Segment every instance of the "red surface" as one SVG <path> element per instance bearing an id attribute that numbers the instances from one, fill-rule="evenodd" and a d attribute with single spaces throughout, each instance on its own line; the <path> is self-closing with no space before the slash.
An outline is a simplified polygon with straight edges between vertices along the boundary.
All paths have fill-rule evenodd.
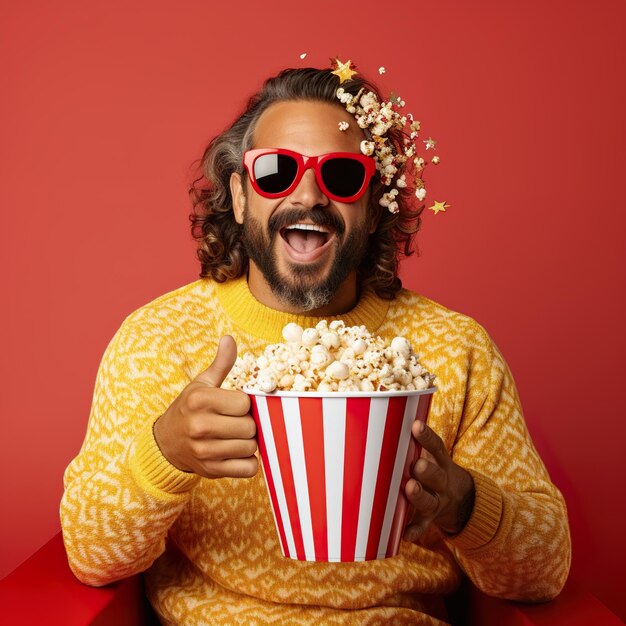
<path id="1" fill-rule="evenodd" d="M 133 577 L 105 587 L 97 588 L 86 586 L 79 582 L 69 568 L 60 532 L 10 575 L 0 582 L 0 604 L 3 623 L 24 626 L 40 626 L 44 624 L 52 626 L 82 626 L 88 624 L 106 626 L 139 626 L 148 622 L 149 611 L 143 598 L 143 589 L 140 577 Z"/>
<path id="2" fill-rule="evenodd" d="M 512 626 L 556 626 L 560 625 L 575 626 L 619 626 L 625 623 L 595 597 L 586 591 L 577 583 L 570 580 L 558 598 L 547 603 L 533 604 L 524 604 L 496 599 L 484 595 L 473 589 L 470 598 L 469 611 L 472 616 L 471 624 L 488 624 Z"/>
<path id="3" fill-rule="evenodd" d="M 0 575 L 11 570 L 57 531 L 63 469 L 77 452 L 84 435 L 97 365 L 105 346 L 125 316 L 146 301 L 195 278 L 199 270 L 188 235 L 186 187 L 191 164 L 210 137 L 223 128 L 265 76 L 286 65 L 323 64 L 334 54 L 350 57 L 387 91 L 396 90 L 437 142 L 442 165 L 427 172 L 428 201 L 445 199 L 452 208 L 436 216 L 427 210 L 419 242 L 422 254 L 404 266 L 405 283 L 450 307 L 471 314 L 489 330 L 511 365 L 533 438 L 554 479 L 568 499 L 574 547 L 573 573 L 605 603 L 626 619 L 623 579 L 626 537 L 615 522 L 626 517 L 626 501 L 614 488 L 626 469 L 622 450 L 626 429 L 622 405 L 625 211 L 622 185 L 626 103 L 624 73 L 626 4 L 621 0 L 508 2 L 437 0 L 388 9 L 371 0 L 341 9 L 327 0 L 307 10 L 290 2 L 273 2 L 270 20 L 261 4 L 243 11 L 233 3 L 139 1 L 98 3 L 61 0 L 53 3 L 5 2 L 0 5 L 0 137 L 0 249 L 4 297 L 1 311 L 0 484 Z"/>

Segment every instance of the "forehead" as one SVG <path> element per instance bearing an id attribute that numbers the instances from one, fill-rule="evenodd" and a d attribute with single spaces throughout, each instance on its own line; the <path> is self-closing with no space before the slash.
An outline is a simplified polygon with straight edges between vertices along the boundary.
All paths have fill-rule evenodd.
<path id="1" fill-rule="evenodd" d="M 360 152 L 359 144 L 365 137 L 355 120 L 341 105 L 317 101 L 285 101 L 271 104 L 261 115 L 254 130 L 253 148 L 282 148 L 289 149 L 311 156 L 337 151 Z M 339 129 L 339 122 L 346 122 L 350 125 L 344 132 Z"/>

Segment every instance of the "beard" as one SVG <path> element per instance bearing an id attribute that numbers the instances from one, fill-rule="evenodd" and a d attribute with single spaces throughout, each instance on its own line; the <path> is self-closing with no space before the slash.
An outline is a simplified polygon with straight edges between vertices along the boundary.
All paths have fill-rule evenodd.
<path id="1" fill-rule="evenodd" d="M 369 218 L 364 219 L 362 223 L 345 237 L 345 227 L 340 219 L 324 210 L 318 209 L 308 210 L 286 209 L 271 217 L 268 223 L 266 233 L 261 222 L 251 215 L 246 215 L 243 222 L 242 239 L 248 256 L 258 267 L 275 296 L 283 303 L 307 312 L 320 308 L 329 304 L 348 275 L 359 266 L 367 250 L 369 231 Z M 334 256 L 331 266 L 325 278 L 320 278 L 323 262 L 306 264 L 288 263 L 288 272 L 286 276 L 279 271 L 274 245 L 277 237 L 281 237 L 280 230 L 285 226 L 305 219 L 319 225 L 326 225 L 332 227 L 335 233 Z"/>

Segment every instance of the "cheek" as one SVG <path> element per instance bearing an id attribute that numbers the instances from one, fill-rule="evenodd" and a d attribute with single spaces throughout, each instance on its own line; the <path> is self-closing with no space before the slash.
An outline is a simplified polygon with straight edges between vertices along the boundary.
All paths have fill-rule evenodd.
<path id="1" fill-rule="evenodd" d="M 253 219 L 258 224 L 262 224 L 264 229 L 275 208 L 275 201 L 273 201 L 256 196 L 254 192 L 250 192 L 255 196 L 249 195 L 248 197 L 243 215 L 245 219 Z"/>
<path id="2" fill-rule="evenodd" d="M 371 218 L 370 211 L 367 203 L 361 199 L 353 205 L 346 205 L 347 209 L 341 212 L 344 222 L 347 231 L 357 231 L 368 235 L 373 233 L 376 229 L 378 220 Z"/>

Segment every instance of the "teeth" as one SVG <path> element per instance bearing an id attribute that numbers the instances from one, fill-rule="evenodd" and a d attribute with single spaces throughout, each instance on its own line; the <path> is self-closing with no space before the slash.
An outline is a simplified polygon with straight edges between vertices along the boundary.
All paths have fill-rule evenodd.
<path id="1" fill-rule="evenodd" d="M 292 225 L 287 227 L 287 230 L 295 229 L 304 230 L 309 230 L 313 231 L 324 232 L 324 230 L 320 226 L 313 224 L 294 224 Z"/>

